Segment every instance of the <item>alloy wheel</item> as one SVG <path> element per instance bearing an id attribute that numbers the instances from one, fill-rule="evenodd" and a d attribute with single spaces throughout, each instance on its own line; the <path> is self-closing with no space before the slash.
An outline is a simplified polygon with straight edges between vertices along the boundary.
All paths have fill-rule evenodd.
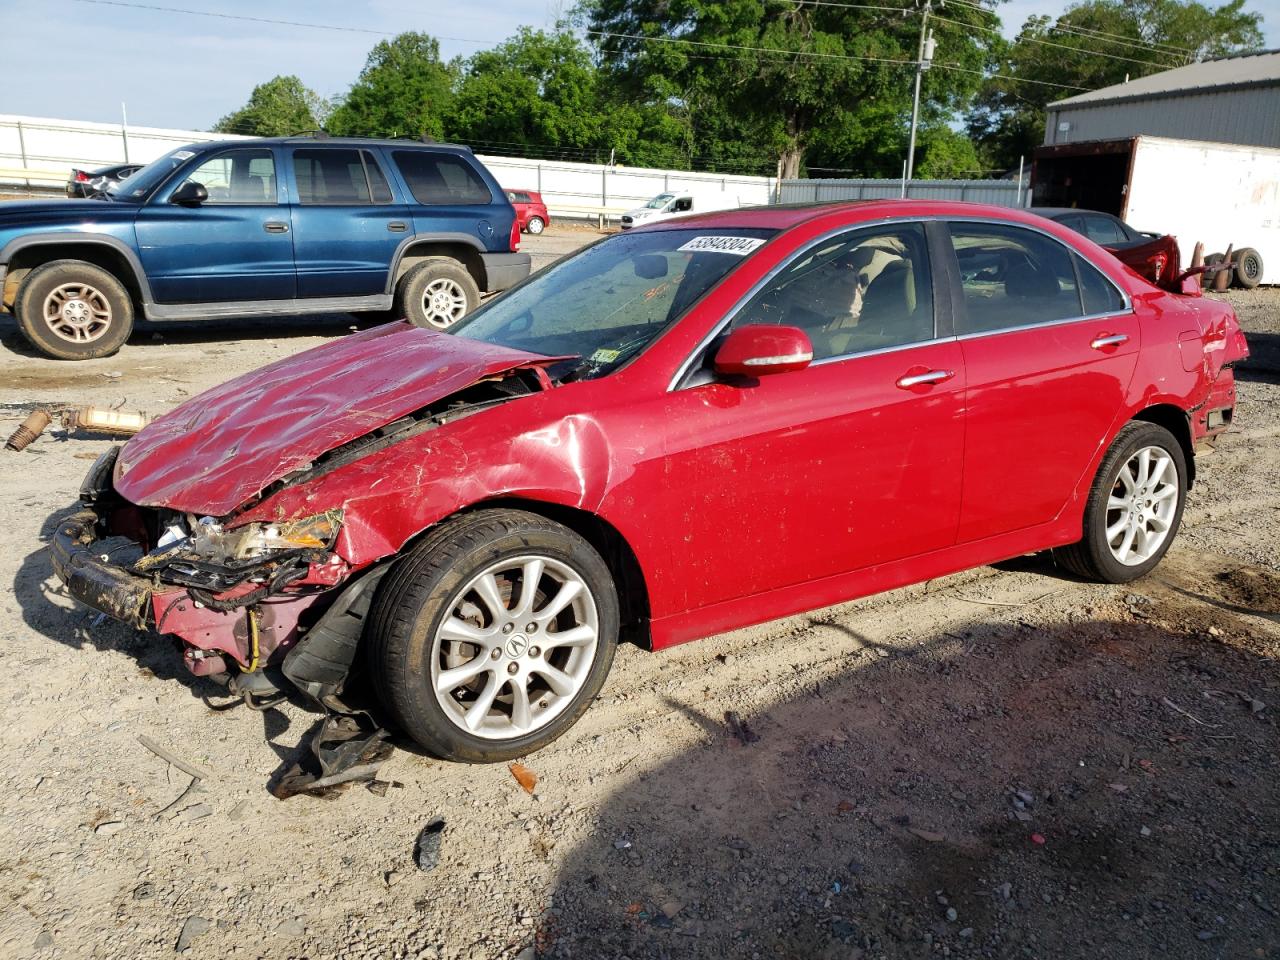
<path id="1" fill-rule="evenodd" d="M 467 298 L 462 286 L 448 277 L 442 277 L 428 283 L 422 294 L 422 312 L 426 323 L 433 328 L 445 330 L 467 313 Z"/>
<path id="2" fill-rule="evenodd" d="M 599 626 L 596 604 L 583 577 L 566 564 L 545 556 L 526 555 L 500 561 L 477 574 L 454 596 L 434 636 L 430 654 L 430 679 L 436 700 L 450 721 L 465 733 L 500 741 L 524 736 L 546 725 L 572 703 L 590 675 L 598 646 Z"/>
<path id="3" fill-rule="evenodd" d="M 1107 500 L 1105 537 L 1113 557 L 1122 564 L 1129 566 L 1141 565 L 1157 553 L 1169 536 L 1178 505 L 1179 483 L 1177 468 L 1168 452 L 1158 446 L 1147 446 L 1138 450 L 1121 466 Z"/>
<path id="4" fill-rule="evenodd" d="M 104 336 L 112 324 L 112 308 L 107 298 L 100 290 L 86 283 L 65 283 L 52 290 L 44 300 L 42 313 L 45 324 L 58 338 L 77 344 L 93 342 Z"/>

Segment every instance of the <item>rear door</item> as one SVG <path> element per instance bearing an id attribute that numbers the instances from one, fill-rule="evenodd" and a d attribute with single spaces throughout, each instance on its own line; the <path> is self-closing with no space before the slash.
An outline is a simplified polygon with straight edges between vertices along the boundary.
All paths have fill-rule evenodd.
<path id="1" fill-rule="evenodd" d="M 201 160 L 187 175 L 159 193 L 139 211 L 136 226 L 140 257 L 157 303 L 188 303 L 280 300 L 295 296 L 293 241 L 289 231 L 288 207 L 278 188 L 276 153 L 265 147 L 227 149 Z M 203 184 L 209 196 L 200 206 L 181 206 L 167 202 L 173 191 L 189 180 Z"/>
<path id="2" fill-rule="evenodd" d="M 493 192 L 467 158 L 456 153 L 417 148 L 390 151 L 399 172 L 413 198 L 412 216 L 415 233 L 422 234 L 454 233 L 476 238 L 488 250 L 505 250 L 512 224 L 511 219 L 503 215 L 508 209 L 507 204 L 495 205 Z M 514 209 L 510 207 L 510 216 L 515 217 Z"/>
<path id="3" fill-rule="evenodd" d="M 410 234 L 410 219 L 406 208 L 395 201 L 384 172 L 374 152 L 366 148 L 300 147 L 290 150 L 293 187 L 292 221 L 299 298 L 363 296 L 387 293 L 389 271 L 398 246 Z"/>
<path id="4" fill-rule="evenodd" d="M 1027 227 L 994 222 L 956 221 L 949 224 L 960 287 L 956 325 L 968 380 L 965 451 L 958 542 L 972 541 L 1049 522 L 1059 514 L 1114 423 L 1135 368 L 1139 344 L 1139 324 L 1126 296 L 1098 270 L 1052 235 Z"/>

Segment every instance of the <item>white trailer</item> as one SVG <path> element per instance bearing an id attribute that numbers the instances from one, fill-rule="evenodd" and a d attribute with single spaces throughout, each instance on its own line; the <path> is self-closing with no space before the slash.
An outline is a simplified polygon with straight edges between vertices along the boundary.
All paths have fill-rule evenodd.
<path id="1" fill-rule="evenodd" d="M 1231 245 L 1239 284 L 1280 284 L 1280 149 L 1141 135 L 1120 140 L 1090 141 L 1041 147 L 1035 151 L 1032 175 L 1032 193 L 1034 206 L 1070 206 L 1113 213 L 1138 230 L 1176 236 L 1184 266 L 1189 263 L 1196 242 L 1204 242 L 1205 254 L 1222 254 Z"/>

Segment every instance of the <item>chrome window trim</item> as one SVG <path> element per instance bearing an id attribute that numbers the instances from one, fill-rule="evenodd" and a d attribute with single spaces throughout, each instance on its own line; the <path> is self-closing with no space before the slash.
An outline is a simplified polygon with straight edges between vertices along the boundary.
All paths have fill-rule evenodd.
<path id="1" fill-rule="evenodd" d="M 719 322 L 701 339 L 670 380 L 666 392 L 680 390 L 679 384 L 689 374 L 692 364 L 732 321 L 748 302 L 781 272 L 815 247 L 841 234 L 859 229 L 886 225 L 934 222 L 987 224 L 1001 226 L 1010 226 L 1039 234 L 1065 248 L 1070 255 L 1078 257 L 1094 270 L 1121 295 L 1123 305 L 1120 310 L 1003 328 L 991 331 L 978 331 L 830 357 L 811 362 L 810 367 L 866 356 L 876 355 L 951 341 L 961 341 L 1071 323 L 1134 315 L 1136 311 L 1131 298 L 1127 292 L 1071 245 L 1039 226 L 989 217 L 932 214 L 898 217 L 888 217 L 840 226 L 820 235 L 778 263 L 746 291 Z"/>

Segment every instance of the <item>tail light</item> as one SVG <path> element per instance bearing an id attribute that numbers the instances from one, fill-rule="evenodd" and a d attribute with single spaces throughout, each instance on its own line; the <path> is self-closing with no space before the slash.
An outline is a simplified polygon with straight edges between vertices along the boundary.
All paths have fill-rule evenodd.
<path id="1" fill-rule="evenodd" d="M 518 252 L 520 241 L 520 227 L 519 218 L 518 216 L 513 219 L 509 240 L 509 248 L 511 252 Z"/>
<path id="2" fill-rule="evenodd" d="M 1169 260 L 1168 254 L 1161 252 L 1150 257 L 1147 262 L 1148 268 L 1146 272 L 1148 278 L 1154 283 L 1159 284 L 1164 276 Z"/>
<path id="3" fill-rule="evenodd" d="M 84 171 L 76 169 L 77 170 L 73 170 L 75 182 L 89 182 L 92 178 Z"/>

